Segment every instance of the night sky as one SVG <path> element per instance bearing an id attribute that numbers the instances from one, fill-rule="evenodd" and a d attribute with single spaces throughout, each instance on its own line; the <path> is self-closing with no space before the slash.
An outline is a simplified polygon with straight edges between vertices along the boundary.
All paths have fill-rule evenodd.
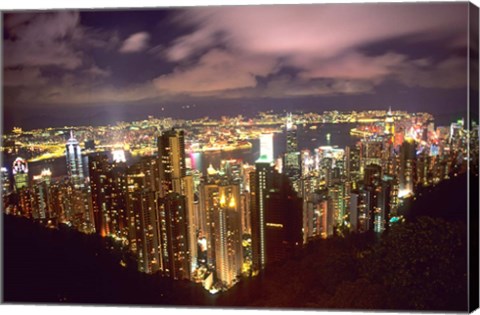
<path id="1" fill-rule="evenodd" d="M 196 117 L 254 113 L 265 109 L 283 110 L 302 109 L 307 111 L 381 109 L 391 108 L 413 111 L 428 111 L 439 116 L 466 111 L 467 99 L 467 15 L 468 3 L 355 4 L 200 7 L 162 10 L 84 11 L 79 12 L 67 11 L 5 13 L 3 20 L 3 67 L 4 121 L 6 131 L 17 125 L 26 129 L 53 126 L 112 123 L 118 120 L 144 119 L 148 115 L 192 118 Z"/>

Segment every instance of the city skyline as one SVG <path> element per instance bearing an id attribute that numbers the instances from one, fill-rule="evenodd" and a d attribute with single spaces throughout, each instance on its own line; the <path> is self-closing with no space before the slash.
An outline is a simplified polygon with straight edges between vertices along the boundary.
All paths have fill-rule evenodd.
<path id="1" fill-rule="evenodd" d="M 0 171 L 3 219 L 6 223 L 4 249 L 5 301 L 17 302 L 236 307 L 376 310 L 465 311 L 479 306 L 471 295 L 479 285 L 469 278 L 478 275 L 478 260 L 468 249 L 478 247 L 471 235 L 478 215 L 479 142 L 478 97 L 478 32 L 478 9 L 468 2 L 449 3 L 398 3 L 225 6 L 115 10 L 64 10 L 9 12 L 3 14 L 3 124 Z"/>
<path id="2" fill-rule="evenodd" d="M 343 4 L 276 6 L 208 7 L 137 10 L 61 11 L 44 13 L 4 13 L 4 113 L 7 130 L 16 125 L 31 128 L 58 125 L 65 121 L 87 121 L 96 119 L 108 123 L 134 116 L 159 115 L 195 118 L 222 105 L 220 112 L 251 113 L 251 105 L 270 109 L 356 109 L 383 108 L 388 105 L 408 111 L 421 110 L 435 113 L 448 113 L 466 102 L 467 77 L 465 72 L 467 48 L 466 23 L 467 5 L 460 3 L 418 4 Z M 326 29 L 336 29 L 335 36 L 330 36 Z M 348 23 L 354 16 L 356 24 Z M 296 15 L 289 13 L 292 7 Z"/>
<path id="3" fill-rule="evenodd" d="M 198 283 L 212 294 L 228 290 L 242 279 L 262 274 L 267 267 L 299 255 L 308 245 L 326 239 L 373 232 L 379 235 L 411 219 L 410 202 L 422 191 L 466 172 L 467 134 L 464 118 L 445 126 L 436 126 L 434 116 L 427 113 L 409 113 L 390 109 L 383 111 L 310 113 L 278 115 L 271 113 L 261 113 L 253 120 L 247 117 L 223 117 L 220 121 L 206 118 L 193 121 L 150 117 L 146 120 L 120 123 L 115 126 L 79 127 L 74 130 L 82 138 L 82 145 L 69 127 L 27 131 L 17 128 L 7 135 L 2 150 L 7 160 L 15 157 L 11 174 L 7 164 L 2 169 L 2 188 L 5 213 L 30 219 L 51 228 L 66 226 L 86 234 L 94 234 L 111 239 L 126 253 L 134 254 L 139 272 Z M 327 125 L 348 127 L 350 139 L 347 145 L 328 132 L 320 131 Z M 18 155 L 27 156 L 37 168 L 42 167 L 41 175 L 32 174 L 26 161 Z M 321 145 L 312 143 L 314 135 L 325 137 Z M 62 174 L 58 165 L 65 159 L 66 172 Z M 208 168 L 202 167 L 202 159 L 210 160 Z M 479 131 L 474 123 L 472 135 Z M 471 152 L 478 152 L 478 146 L 474 146 Z M 277 149 L 280 140 L 285 142 Z M 478 175 L 478 167 L 472 173 Z M 120 265 L 127 266 L 122 259 Z"/>

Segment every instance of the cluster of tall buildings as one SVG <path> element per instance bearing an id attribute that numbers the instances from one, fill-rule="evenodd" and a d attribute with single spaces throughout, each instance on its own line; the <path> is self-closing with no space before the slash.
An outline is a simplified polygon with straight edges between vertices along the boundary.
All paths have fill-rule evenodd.
<path id="1" fill-rule="evenodd" d="M 19 157 L 13 162 L 11 178 L 6 168 L 2 168 L 2 191 L 4 211 L 11 214 L 23 216 L 40 222 L 50 227 L 54 227 L 61 223 L 65 223 L 84 233 L 94 233 L 94 226 L 88 178 L 84 176 L 83 164 L 86 158 L 82 153 L 78 142 L 71 133 L 65 148 L 66 155 L 67 177 L 60 180 L 53 180 L 50 169 L 43 169 L 39 175 L 30 176 L 27 161 Z M 13 183 L 9 182 L 13 176 Z"/>
<path id="2" fill-rule="evenodd" d="M 52 227 L 64 223 L 80 231 L 113 238 L 136 256 L 138 271 L 197 282 L 212 292 L 230 288 L 243 276 L 256 275 L 269 265 L 292 257 L 307 243 L 313 240 L 347 233 L 373 231 L 380 233 L 402 218 L 402 201 L 413 195 L 418 187 L 432 185 L 466 170 L 465 129 L 461 120 L 447 128 L 433 128 L 433 122 L 421 127 L 415 123 L 401 121 L 389 110 L 380 129 L 351 147 L 322 146 L 311 150 L 299 150 L 297 124 L 290 113 L 285 119 L 286 149 L 278 159 L 274 154 L 274 134 L 265 134 L 260 136 L 260 153 L 253 166 L 238 160 L 223 160 L 217 170 L 211 164 L 205 174 L 189 167 L 191 163 L 185 153 L 185 138 L 183 130 L 167 129 L 157 138 L 157 154 L 141 157 L 132 164 L 127 164 L 123 152 L 116 150 L 112 158 L 105 153 L 93 153 L 84 157 L 78 142 L 72 133 L 66 144 L 67 177 L 53 180 L 50 170 L 46 169 L 29 181 L 27 162 L 19 157 L 12 165 L 13 184 L 6 169 L 2 168 L 2 191 L 5 212 L 30 218 Z"/>
<path id="3" fill-rule="evenodd" d="M 450 129 L 443 127 L 434 128 L 433 122 L 421 122 L 416 119 L 407 120 L 396 117 L 389 109 L 381 126 L 372 126 L 373 131 L 358 141 L 356 145 L 343 148 L 331 146 L 321 146 L 312 151 L 308 150 L 295 151 L 295 128 L 291 125 L 289 116 L 286 123 L 287 151 L 276 164 L 289 179 L 303 203 L 302 219 L 303 243 L 312 239 L 329 237 L 335 234 L 372 231 L 380 233 L 402 219 L 408 210 L 404 205 L 404 199 L 414 196 L 419 188 L 434 185 L 441 181 L 466 171 L 468 149 L 466 131 L 463 120 L 450 125 Z M 472 126 L 478 132 L 479 126 Z"/>

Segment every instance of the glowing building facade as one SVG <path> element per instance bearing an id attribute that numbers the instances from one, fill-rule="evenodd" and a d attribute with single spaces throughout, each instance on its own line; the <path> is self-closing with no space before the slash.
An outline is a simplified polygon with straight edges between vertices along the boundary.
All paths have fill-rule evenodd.
<path id="1" fill-rule="evenodd" d="M 273 163 L 274 157 L 273 134 L 262 134 L 260 137 L 260 156 L 265 160 L 272 161 Z"/>
<path id="2" fill-rule="evenodd" d="M 66 151 L 67 173 L 69 178 L 75 189 L 84 188 L 85 186 L 85 180 L 83 170 L 82 154 L 81 149 L 79 143 L 75 138 L 72 131 L 68 140 L 66 144 Z"/>
<path id="3" fill-rule="evenodd" d="M 218 207 L 214 210 L 215 236 L 215 266 L 217 278 L 224 286 L 228 288 L 235 284 L 241 273 L 242 267 L 242 242 L 241 219 L 240 207 L 238 203 L 239 189 L 238 185 L 220 186 L 220 198 Z"/>
<path id="4" fill-rule="evenodd" d="M 12 170 L 13 176 L 14 178 L 15 188 L 17 191 L 23 188 L 29 187 L 28 186 L 28 165 L 26 161 L 23 158 L 17 157 L 13 163 Z"/>

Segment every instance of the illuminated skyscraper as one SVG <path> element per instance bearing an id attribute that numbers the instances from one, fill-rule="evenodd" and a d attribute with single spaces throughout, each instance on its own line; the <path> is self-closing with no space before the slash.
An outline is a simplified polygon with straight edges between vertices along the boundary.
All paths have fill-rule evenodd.
<path id="1" fill-rule="evenodd" d="M 161 193 L 165 195 L 173 192 L 181 194 L 182 190 L 181 183 L 181 179 L 186 176 L 185 157 L 185 150 L 184 131 L 172 129 L 164 132 L 158 139 L 157 146 L 158 144 L 158 157 L 160 158 L 161 170 Z"/>
<path id="2" fill-rule="evenodd" d="M 417 162 L 416 166 L 417 174 L 417 180 L 416 184 L 426 186 L 433 184 L 433 178 L 432 167 L 433 169 L 432 157 L 427 154 L 426 150 L 423 150 L 417 157 Z"/>
<path id="3" fill-rule="evenodd" d="M 320 160 L 319 175 L 322 185 L 322 186 L 327 187 L 332 185 L 333 183 L 333 162 L 332 158 L 327 157 Z"/>
<path id="4" fill-rule="evenodd" d="M 266 243 L 265 226 L 266 197 L 269 190 L 273 187 L 274 175 L 274 169 L 271 162 L 260 157 L 260 158 L 256 163 L 256 171 L 251 173 L 250 182 L 251 204 L 250 208 L 251 212 L 252 244 L 252 264 L 253 272 L 257 273 L 265 268 L 266 262 Z"/>
<path id="5" fill-rule="evenodd" d="M 199 226 L 199 222 L 198 203 L 196 206 L 195 199 L 195 187 L 193 175 L 192 176 L 190 170 L 188 170 L 187 175 L 182 178 L 182 194 L 186 199 L 186 216 L 188 225 L 189 241 L 189 251 L 190 255 L 191 271 L 193 271 L 197 266 L 197 247 Z"/>
<path id="6" fill-rule="evenodd" d="M 74 203 L 75 198 L 74 198 L 76 190 L 74 190 L 72 185 L 68 182 L 62 182 L 58 184 L 58 187 L 53 186 L 53 192 L 58 191 L 58 199 L 53 199 L 54 203 L 61 204 L 62 206 L 61 210 L 59 209 L 61 213 L 60 222 L 70 225 L 74 222 L 75 218 Z"/>
<path id="7" fill-rule="evenodd" d="M 161 224 L 160 226 L 161 242 L 161 250 L 163 262 L 163 270 L 166 275 L 174 279 L 190 279 L 191 272 L 191 268 L 189 248 L 189 235 L 186 204 L 186 197 L 175 193 L 171 193 L 159 200 L 159 212 Z"/>
<path id="8" fill-rule="evenodd" d="M 392 201 L 392 196 L 393 178 L 385 177 L 382 181 L 377 187 L 376 192 L 378 195 L 376 208 L 374 212 L 375 217 L 374 220 L 374 232 L 380 233 L 388 229 L 388 223 L 390 218 Z"/>
<path id="9" fill-rule="evenodd" d="M 3 167 L 2 166 L 0 171 L 1 179 L 2 195 L 4 196 L 10 192 L 11 190 L 11 182 L 9 176 L 9 174 L 7 168 Z"/>
<path id="10" fill-rule="evenodd" d="M 219 185 L 215 182 L 207 182 L 201 184 L 199 189 L 200 191 L 200 208 L 199 229 L 205 239 L 207 259 L 206 263 L 211 266 L 213 266 L 215 262 L 215 258 L 214 254 L 215 248 L 215 233 L 214 214 L 215 210 L 218 206 L 219 202 Z"/>
<path id="11" fill-rule="evenodd" d="M 289 177 L 285 174 L 280 174 L 274 170 L 273 162 L 262 156 L 255 163 L 256 170 L 250 174 L 250 197 L 252 249 L 252 270 L 254 275 L 265 268 L 266 264 L 281 259 L 291 249 L 302 244 L 302 202 L 292 188 Z"/>
<path id="12" fill-rule="evenodd" d="M 69 221 L 66 218 L 66 207 L 67 201 L 64 192 L 63 185 L 60 181 L 59 183 L 51 183 L 49 187 L 49 204 L 57 223 L 65 223 Z"/>
<path id="13" fill-rule="evenodd" d="M 285 127 L 286 137 L 286 152 L 284 156 L 284 160 L 282 168 L 282 173 L 286 174 L 292 183 L 295 190 L 299 193 L 301 192 L 301 186 L 300 182 L 301 172 L 301 163 L 300 152 L 298 151 L 297 128 L 293 121 L 291 113 L 290 112 L 287 116 Z"/>
<path id="14" fill-rule="evenodd" d="M 115 234 L 118 238 L 127 239 L 128 237 L 128 217 L 126 201 L 127 186 L 126 167 L 125 163 L 114 163 L 110 171 L 111 189 L 111 207 L 110 212 L 111 216 L 110 233 Z"/>
<path id="15" fill-rule="evenodd" d="M 54 217 L 53 209 L 51 209 L 50 204 L 50 199 L 49 188 L 50 184 L 51 174 L 50 170 L 43 170 L 41 174 L 33 177 L 33 218 L 41 220 L 50 219 Z"/>
<path id="16" fill-rule="evenodd" d="M 80 146 L 78 141 L 74 137 L 72 130 L 70 136 L 66 144 L 66 155 L 67 171 L 69 179 L 72 183 L 76 189 L 85 187 L 85 183 L 83 169 L 82 155 Z"/>
<path id="17" fill-rule="evenodd" d="M 142 160 L 127 169 L 126 182 L 127 189 L 126 200 L 126 205 L 128 221 L 128 237 L 130 250 L 137 255 L 138 265 L 138 270 L 147 273 L 154 273 L 163 269 L 161 253 L 161 228 L 162 222 L 160 216 L 158 200 L 159 193 L 152 188 L 152 179 L 149 175 L 150 164 L 145 160 Z"/>
<path id="18" fill-rule="evenodd" d="M 91 156 L 89 158 L 89 171 L 90 185 L 92 200 L 95 229 L 98 234 L 105 236 L 110 233 L 108 224 L 110 220 L 110 213 L 111 206 L 110 202 L 112 186 L 111 188 L 110 165 L 108 161 L 108 157 L 104 154 L 101 155 Z"/>
<path id="19" fill-rule="evenodd" d="M 8 214 L 12 212 L 14 208 L 15 205 L 11 202 L 11 182 L 9 176 L 9 174 L 7 168 L 3 167 L 2 167 L 0 171 L 2 198 L 3 207 L 3 211 Z"/>
<path id="20" fill-rule="evenodd" d="M 349 212 L 350 218 L 349 217 L 350 227 L 350 231 L 352 232 L 356 232 L 358 231 L 359 219 L 359 194 L 355 191 L 350 194 L 349 208 Z"/>
<path id="21" fill-rule="evenodd" d="M 196 266 L 197 254 L 197 231 L 198 219 L 194 210 L 194 183 L 192 174 L 187 175 L 186 161 L 185 156 L 185 146 L 184 131 L 172 129 L 162 133 L 157 142 L 158 148 L 158 156 L 160 160 L 159 170 L 160 168 L 160 186 L 159 190 L 162 197 L 172 193 L 175 193 L 185 197 L 185 219 L 187 223 L 190 244 L 187 244 L 190 256 L 188 260 L 191 264 L 189 271 L 193 271 Z"/>
<path id="22" fill-rule="evenodd" d="M 217 206 L 214 212 L 215 236 L 215 266 L 218 280 L 222 282 L 222 284 L 228 288 L 235 284 L 237 277 L 241 274 L 242 266 L 242 236 L 241 225 L 240 208 L 238 204 L 238 199 L 239 189 L 238 185 L 220 187 L 221 194 L 218 207 Z"/>
<path id="23" fill-rule="evenodd" d="M 358 188 L 356 186 L 357 183 L 360 179 L 360 151 L 358 147 L 356 146 L 352 146 L 354 147 L 346 147 L 349 148 L 345 150 L 345 157 L 346 171 L 347 181 L 351 181 L 353 189 L 354 188 Z"/>
<path id="24" fill-rule="evenodd" d="M 289 153 L 297 152 L 298 150 L 297 130 L 297 126 L 294 124 L 292 114 L 288 112 L 285 126 L 286 130 L 286 135 L 287 141 L 286 152 Z"/>
<path id="25" fill-rule="evenodd" d="M 326 208 L 324 212 L 322 207 L 322 201 L 318 193 L 313 192 L 308 194 L 305 202 L 306 212 L 306 233 L 304 232 L 307 240 L 317 238 L 321 236 L 322 230 L 322 214 L 323 212 L 326 214 Z"/>
<path id="26" fill-rule="evenodd" d="M 274 161 L 274 151 L 273 138 L 273 134 L 262 134 L 260 137 L 260 156 L 269 161 Z"/>
<path id="27" fill-rule="evenodd" d="M 71 194 L 69 194 L 71 209 L 71 223 L 78 229 L 83 232 L 88 233 L 94 232 L 95 227 L 94 222 L 93 213 L 89 196 L 89 188 L 85 184 L 85 177 L 83 167 L 82 154 L 79 142 L 75 138 L 71 130 L 70 137 L 66 144 L 66 159 L 68 180 L 72 186 Z"/>
<path id="28" fill-rule="evenodd" d="M 372 186 L 368 186 L 361 190 L 360 189 L 359 200 L 359 207 L 358 205 L 359 213 L 359 223 L 361 231 L 368 231 L 374 229 L 375 215 L 375 210 L 377 205 L 377 201 L 378 195 L 376 192 L 376 188 Z"/>
<path id="29" fill-rule="evenodd" d="M 359 149 L 360 147 L 360 169 L 362 174 L 366 166 L 371 164 L 382 165 L 382 160 L 384 153 L 385 148 L 384 147 L 384 139 L 380 137 L 374 138 L 367 138 L 361 139 Z"/>
<path id="30" fill-rule="evenodd" d="M 32 190 L 28 188 L 24 188 L 19 191 L 19 211 L 16 211 L 15 215 L 19 215 L 23 216 L 27 218 L 33 218 L 33 212 L 34 194 Z"/>
<path id="31" fill-rule="evenodd" d="M 414 184 L 416 180 L 416 144 L 414 140 L 408 137 L 403 143 L 400 148 L 399 187 L 399 197 L 403 197 L 408 195 L 413 194 L 414 188 Z"/>
<path id="32" fill-rule="evenodd" d="M 389 109 L 386 115 L 385 120 L 385 128 L 384 132 L 385 134 L 390 136 L 391 141 L 393 141 L 394 133 L 395 135 L 394 126 L 394 119 L 390 106 Z"/>
<path id="33" fill-rule="evenodd" d="M 29 187 L 28 186 L 28 166 L 27 162 L 23 159 L 19 157 L 13 162 L 12 171 L 13 175 L 15 184 L 15 188 L 17 191 L 23 188 Z"/>
<path id="34" fill-rule="evenodd" d="M 157 192 L 141 190 L 129 194 L 129 201 L 128 206 L 134 209 L 135 215 L 133 219 L 134 225 L 134 229 L 133 233 L 135 238 L 135 242 L 138 265 L 138 270 L 147 273 L 154 273 L 163 269 L 162 265 L 160 227 L 161 221 L 157 201 Z"/>
<path id="35" fill-rule="evenodd" d="M 344 225 L 347 218 L 346 212 L 347 206 L 346 198 L 345 187 L 344 183 L 338 183 L 328 187 L 328 191 L 329 197 L 331 201 L 331 208 L 328 209 L 333 211 L 333 215 L 335 222 L 335 226 L 339 227 Z"/>
<path id="36" fill-rule="evenodd" d="M 116 163 L 124 163 L 126 162 L 125 151 L 122 149 L 116 149 L 112 151 L 113 161 Z"/>
<path id="37" fill-rule="evenodd" d="M 365 186 L 374 185 L 380 183 L 382 174 L 382 170 L 381 166 L 374 164 L 370 164 L 365 167 L 364 172 L 364 180 L 363 182 Z"/>

